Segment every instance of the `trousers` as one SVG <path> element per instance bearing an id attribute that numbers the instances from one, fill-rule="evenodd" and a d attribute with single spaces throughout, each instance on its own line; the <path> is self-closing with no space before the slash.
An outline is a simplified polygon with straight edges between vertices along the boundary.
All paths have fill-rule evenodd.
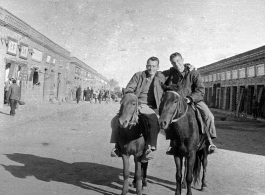
<path id="1" fill-rule="evenodd" d="M 159 129 L 158 119 L 157 115 L 154 109 L 150 108 L 148 105 L 142 104 L 140 105 L 139 106 L 139 112 L 145 116 L 146 116 L 147 119 L 150 126 L 150 131 L 146 141 L 148 146 L 149 144 L 153 149 L 157 149 L 157 139 L 160 128 Z M 112 129 L 110 143 L 117 143 L 118 141 L 118 136 L 119 120 L 118 122 L 119 117 L 117 114 L 111 121 L 111 127 Z"/>
<path id="2" fill-rule="evenodd" d="M 201 101 L 202 102 L 198 102 L 196 105 L 197 108 L 200 112 L 204 122 L 205 122 L 205 127 L 206 129 L 204 130 L 207 130 L 211 136 L 212 140 L 213 139 L 217 137 L 216 130 L 214 122 L 214 117 L 207 105 L 206 106 L 205 102 Z"/>
<path id="3" fill-rule="evenodd" d="M 15 110 L 17 106 L 17 100 L 11 99 L 10 100 L 10 104 L 11 110 L 10 111 L 10 115 L 13 116 L 15 115 Z"/>

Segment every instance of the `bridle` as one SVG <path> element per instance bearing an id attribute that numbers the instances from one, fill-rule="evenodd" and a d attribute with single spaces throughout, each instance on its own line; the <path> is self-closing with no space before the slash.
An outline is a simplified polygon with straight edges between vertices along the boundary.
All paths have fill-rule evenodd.
<path id="1" fill-rule="evenodd" d="M 177 103 L 176 109 L 172 117 L 171 122 L 171 123 L 179 121 L 179 120 L 185 116 L 188 110 L 188 104 L 185 111 L 183 115 L 179 118 L 174 119 L 177 113 L 177 112 L 182 113 L 181 104 L 181 103 L 179 100 Z M 168 92 L 172 93 L 176 95 L 180 98 L 182 97 L 175 91 L 165 91 Z"/>
<path id="2" fill-rule="evenodd" d="M 130 95 L 134 97 L 136 101 L 135 109 L 129 122 L 129 128 L 130 128 L 138 123 L 138 113 L 139 115 L 138 106 L 138 98 L 135 94 L 131 93 L 127 93 L 126 96 L 127 94 Z M 119 117 L 121 114 L 121 112 L 119 112 Z"/>

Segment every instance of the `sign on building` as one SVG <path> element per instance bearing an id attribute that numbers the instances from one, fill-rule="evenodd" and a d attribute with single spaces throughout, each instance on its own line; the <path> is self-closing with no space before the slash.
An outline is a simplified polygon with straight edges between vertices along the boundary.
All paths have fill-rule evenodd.
<path id="1" fill-rule="evenodd" d="M 32 59 L 36 61 L 41 62 L 42 61 L 43 53 L 43 52 L 34 48 L 33 47 Z"/>
<path id="2" fill-rule="evenodd" d="M 17 40 L 14 39 L 10 37 L 8 37 L 8 43 L 7 50 L 7 54 L 14 55 L 16 55 L 17 51 Z"/>
<path id="3" fill-rule="evenodd" d="M 29 58 L 28 57 L 28 45 L 23 43 L 20 43 L 19 50 L 19 57 L 25 59 Z"/>
<path id="4" fill-rule="evenodd" d="M 19 73 L 19 78 L 18 79 L 22 81 L 26 81 L 27 80 L 28 72 L 28 68 L 25 64 L 25 66 L 21 66 L 20 75 Z"/>

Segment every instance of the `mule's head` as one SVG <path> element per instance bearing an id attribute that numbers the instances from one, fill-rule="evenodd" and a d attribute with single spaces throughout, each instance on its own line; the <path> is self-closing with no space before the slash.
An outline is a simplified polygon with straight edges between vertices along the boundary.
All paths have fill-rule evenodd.
<path id="1" fill-rule="evenodd" d="M 160 117 L 159 120 L 159 124 L 161 129 L 167 129 L 169 125 L 172 121 L 175 116 L 181 115 L 183 109 L 182 108 L 182 102 L 183 100 L 182 93 L 181 89 L 179 85 L 171 85 L 167 87 L 166 87 L 160 104 L 159 113 Z"/>
<path id="2" fill-rule="evenodd" d="M 138 106 L 138 97 L 133 94 L 128 93 L 127 95 L 126 93 L 121 101 L 121 104 L 119 114 L 119 123 L 122 128 L 127 128 L 130 123 L 134 123 L 137 122 Z"/>

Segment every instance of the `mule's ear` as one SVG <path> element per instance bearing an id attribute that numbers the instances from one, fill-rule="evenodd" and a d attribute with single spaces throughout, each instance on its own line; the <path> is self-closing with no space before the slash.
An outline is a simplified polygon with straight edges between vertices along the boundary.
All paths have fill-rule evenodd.
<path id="1" fill-rule="evenodd" d="M 161 81 L 161 86 L 164 91 L 167 89 L 167 86 L 163 83 Z"/>

